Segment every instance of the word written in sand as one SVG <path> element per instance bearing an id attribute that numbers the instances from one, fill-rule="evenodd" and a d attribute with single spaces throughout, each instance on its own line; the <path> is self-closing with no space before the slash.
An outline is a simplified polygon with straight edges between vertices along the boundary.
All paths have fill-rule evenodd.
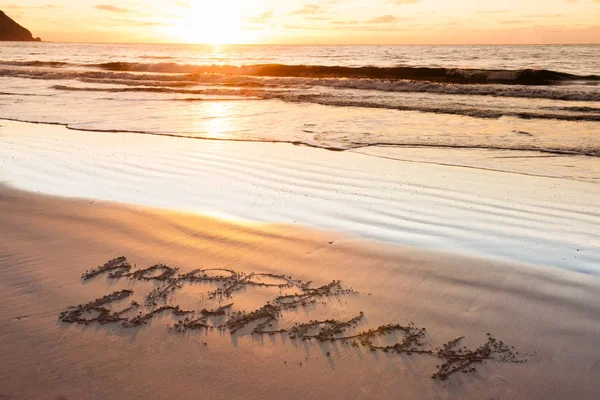
<path id="1" fill-rule="evenodd" d="M 463 337 L 452 340 L 437 349 L 432 349 L 428 343 L 426 329 L 417 327 L 413 322 L 407 325 L 391 324 L 364 331 L 357 331 L 356 328 L 364 318 L 363 312 L 347 320 L 342 321 L 333 319 L 311 320 L 286 329 L 274 329 L 284 312 L 345 295 L 359 295 L 354 291 L 343 288 L 339 280 L 313 288 L 310 281 L 306 282 L 282 275 L 238 272 L 228 269 L 200 269 L 181 274 L 178 269 L 159 264 L 144 269 L 134 270 L 125 257 L 118 257 L 97 268 L 87 271 L 80 277 L 85 282 L 104 274 L 110 279 L 125 279 L 154 282 L 155 286 L 144 298 L 144 305 L 132 300 L 128 306 L 116 312 L 109 307 L 112 303 L 123 302 L 134 294 L 134 290 L 121 290 L 81 305 L 70 307 L 59 315 L 63 322 L 87 325 L 92 324 L 119 324 L 125 328 L 137 327 L 145 324 L 157 314 L 170 313 L 178 320 L 171 328 L 177 333 L 192 330 L 213 330 L 228 331 L 233 335 L 244 329 L 251 329 L 251 335 L 286 335 L 290 340 L 329 342 L 339 342 L 348 346 L 365 348 L 370 351 L 436 357 L 442 360 L 432 378 L 443 380 L 457 372 L 470 373 L 475 371 L 475 365 L 491 361 L 514 363 L 523 363 L 516 352 L 488 333 L 486 343 L 473 350 L 460 346 Z M 187 284 L 207 284 L 211 288 L 202 300 L 227 303 L 213 309 L 185 310 L 171 301 L 174 293 Z M 234 294 L 254 287 L 269 287 L 295 292 L 278 296 L 252 312 L 234 311 Z M 391 345 L 385 341 L 393 336 L 402 338 Z"/>

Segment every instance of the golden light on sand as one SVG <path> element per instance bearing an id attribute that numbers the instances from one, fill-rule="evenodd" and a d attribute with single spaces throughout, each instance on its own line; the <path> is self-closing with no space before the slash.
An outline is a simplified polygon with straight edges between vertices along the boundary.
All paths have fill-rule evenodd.
<path id="1" fill-rule="evenodd" d="M 168 29 L 169 36 L 172 36 L 176 41 L 186 43 L 211 44 L 215 45 L 245 43 L 251 42 L 254 38 L 246 31 L 242 29 L 242 20 L 241 15 L 237 10 L 241 7 L 243 2 L 238 0 L 233 0 L 214 3 L 198 2 L 191 4 L 191 8 L 186 8 L 184 13 L 178 18 L 173 23 Z"/>

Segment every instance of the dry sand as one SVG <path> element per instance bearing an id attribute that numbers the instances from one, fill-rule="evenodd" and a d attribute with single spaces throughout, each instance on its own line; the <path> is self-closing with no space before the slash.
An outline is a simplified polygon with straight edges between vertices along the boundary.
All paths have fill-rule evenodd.
<path id="1" fill-rule="evenodd" d="M 221 398 L 392 398 L 425 399 L 468 398 L 478 399 L 553 398 L 594 399 L 600 392 L 600 283 L 599 277 L 549 268 L 499 263 L 353 239 L 343 234 L 279 225 L 242 223 L 96 201 L 67 199 L 31 194 L 4 187 L 0 189 L 0 353 L 0 399 Z M 156 306 L 145 302 L 145 295 L 170 281 L 144 280 L 142 275 L 110 279 L 106 272 L 83 282 L 81 274 L 118 256 L 126 256 L 134 272 L 161 262 L 178 270 L 179 275 L 198 269 L 221 268 L 243 273 L 250 282 L 271 284 L 290 283 L 274 276 L 256 275 L 261 273 L 290 276 L 316 288 L 339 279 L 343 291 L 331 296 L 316 296 L 297 308 L 282 309 L 268 330 L 287 329 L 277 334 L 251 334 L 259 320 L 231 334 L 233 323 L 221 329 L 172 329 L 173 324 L 186 317 L 164 311 L 138 326 L 128 327 L 140 309 L 143 314 L 165 304 L 158 298 Z M 210 298 L 209 292 L 221 287 L 219 282 L 179 282 L 182 287 L 167 292 L 166 304 L 197 312 L 192 317 L 217 326 L 236 320 L 237 312 L 257 310 L 280 295 L 303 292 L 296 282 L 285 288 L 242 283 L 227 293 Z M 412 355 L 400 346 L 387 348 L 407 336 L 400 331 L 381 337 L 373 335 L 342 341 L 301 340 L 304 322 L 331 319 L 343 321 L 362 316 L 355 325 L 333 337 L 356 334 L 387 324 L 414 325 L 416 341 Z M 474 350 L 489 340 L 488 333 L 503 342 L 514 355 L 507 360 L 525 363 L 499 362 L 507 354 L 486 353 L 487 346 L 479 353 L 492 357 L 485 363 L 475 363 L 442 381 L 431 377 L 447 359 L 438 357 L 435 349 L 458 337 L 466 337 L 459 345 Z M 128 299 L 105 306 L 113 311 L 125 310 L 134 300 L 140 308 L 119 315 L 128 321 L 83 324 L 62 322 L 59 315 L 73 307 L 121 290 L 134 291 Z M 202 309 L 211 310 L 233 303 L 223 315 L 198 318 Z M 79 316 L 90 319 L 98 316 L 98 310 Z M 144 276 L 154 277 L 168 270 L 164 269 Z M 209 272 L 210 277 L 226 272 Z"/>

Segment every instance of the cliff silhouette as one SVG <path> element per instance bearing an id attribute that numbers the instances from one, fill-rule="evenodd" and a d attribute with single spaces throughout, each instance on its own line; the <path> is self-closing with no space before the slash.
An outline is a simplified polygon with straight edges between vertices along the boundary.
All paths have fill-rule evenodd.
<path id="1" fill-rule="evenodd" d="M 0 10 L 0 41 L 42 41 L 39 37 L 35 39 L 32 35 L 30 31 L 20 25 Z"/>

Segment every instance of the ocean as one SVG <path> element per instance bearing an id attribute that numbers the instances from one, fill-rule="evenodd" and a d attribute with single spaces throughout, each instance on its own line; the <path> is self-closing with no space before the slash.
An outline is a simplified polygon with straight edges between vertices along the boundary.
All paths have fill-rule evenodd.
<path id="1" fill-rule="evenodd" d="M 552 154 L 600 156 L 600 45 L 558 46 L 217 46 L 195 45 L 16 43 L 0 44 L 0 118 L 29 122 L 61 124 L 85 134 L 95 131 L 120 131 L 222 140 L 284 142 L 336 150 L 347 150 L 380 147 L 484 148 L 515 151 L 534 151 Z"/>

